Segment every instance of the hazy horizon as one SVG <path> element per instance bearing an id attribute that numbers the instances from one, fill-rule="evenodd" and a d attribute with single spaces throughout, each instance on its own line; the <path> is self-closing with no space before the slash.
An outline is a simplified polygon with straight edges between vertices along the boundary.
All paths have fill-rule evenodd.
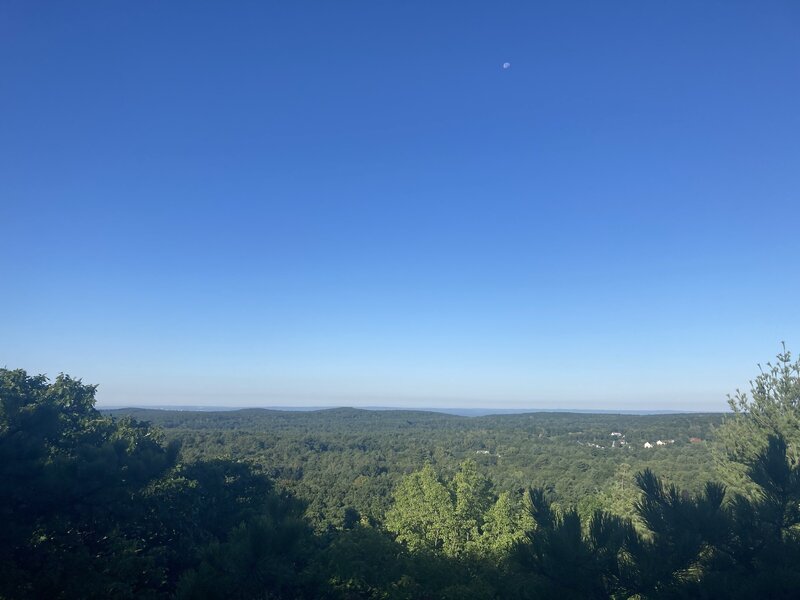
<path id="1" fill-rule="evenodd" d="M 532 400 L 509 403 L 476 398 L 365 397 L 356 399 L 344 397 L 338 398 L 329 396 L 296 398 L 286 397 L 269 397 L 256 394 L 224 395 L 206 394 L 166 395 L 158 397 L 144 395 L 108 400 L 98 393 L 98 408 L 108 409 L 129 407 L 144 408 L 163 408 L 236 409 L 259 408 L 287 410 L 325 409 L 336 408 L 392 409 L 446 410 L 519 411 L 566 411 L 613 412 L 617 411 L 642 413 L 659 412 L 726 412 L 730 410 L 726 401 L 717 407 L 699 405 L 695 403 L 667 403 L 650 405 L 645 401 L 616 402 L 612 400 L 604 403 L 576 401 L 572 404 Z"/>
<path id="2" fill-rule="evenodd" d="M 727 410 L 726 395 L 741 389 L 782 346 L 800 352 L 800 318 L 792 304 L 800 294 L 800 110 L 800 4 L 792 2 L 575 3 L 309 3 L 224 5 L 188 3 L 4 3 L 0 10 L 0 52 L 5 94 L 0 94 L 0 200 L 3 228 L 0 251 L 6 262 L 0 365 L 55 376 L 61 371 L 99 385 L 98 405 L 236 403 L 478 406 L 626 410 Z"/>
<path id="3" fill-rule="evenodd" d="M 425 406 L 339 406 L 335 405 L 327 406 L 230 406 L 154 405 L 150 406 L 120 405 L 118 406 L 100 406 L 99 410 L 109 411 L 152 410 L 171 412 L 225 412 L 248 411 L 304 412 L 322 412 L 332 410 L 348 410 L 386 412 L 406 411 L 417 412 L 430 412 L 471 417 L 498 415 L 544 414 L 564 413 L 585 415 L 586 414 L 617 414 L 629 416 L 724 414 L 712 411 L 670 410 L 644 410 L 622 409 L 617 410 L 560 408 L 556 409 L 539 408 L 468 408 Z"/>

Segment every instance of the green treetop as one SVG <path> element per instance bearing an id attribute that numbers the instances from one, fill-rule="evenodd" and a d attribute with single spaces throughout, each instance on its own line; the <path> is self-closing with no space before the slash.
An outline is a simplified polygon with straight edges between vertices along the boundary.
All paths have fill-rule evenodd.
<path id="1" fill-rule="evenodd" d="M 439 479 L 432 466 L 428 463 L 424 468 L 405 477 L 396 490 L 394 496 L 394 504 L 386 516 L 386 528 L 397 535 L 398 541 L 405 543 L 411 551 L 426 550 L 442 551 L 447 554 L 454 553 L 456 544 L 454 521 L 455 506 L 447 488 Z"/>

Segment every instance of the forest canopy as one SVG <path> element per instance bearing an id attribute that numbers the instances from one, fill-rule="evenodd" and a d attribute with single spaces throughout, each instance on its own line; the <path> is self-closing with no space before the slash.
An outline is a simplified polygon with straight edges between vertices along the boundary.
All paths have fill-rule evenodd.
<path id="1" fill-rule="evenodd" d="M 749 396 L 735 395 L 732 415 L 666 415 L 650 416 L 539 414 L 468 418 L 429 413 L 340 410 L 303 413 L 264 411 L 189 413 L 138 410 L 103 412 L 95 408 L 96 387 L 63 374 L 52 380 L 20 370 L 0 369 L 0 505 L 5 525 L 0 531 L 0 598 L 530 598 L 559 596 L 564 598 L 791 597 L 800 586 L 796 565 L 800 557 L 800 467 L 797 460 L 799 367 L 785 351 L 755 379 Z"/>

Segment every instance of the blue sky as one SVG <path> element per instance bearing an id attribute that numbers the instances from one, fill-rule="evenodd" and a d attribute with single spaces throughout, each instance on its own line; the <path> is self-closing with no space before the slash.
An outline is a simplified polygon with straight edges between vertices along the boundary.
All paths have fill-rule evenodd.
<path id="1" fill-rule="evenodd" d="M 0 4 L 0 248 L 4 261 L 0 365 L 53 375 L 63 371 L 99 385 L 100 404 L 328 405 L 465 406 L 723 410 L 726 397 L 780 350 L 780 340 L 800 352 L 800 34 L 800 4 L 793 2 L 178 2 L 50 3 L 7 1 Z"/>

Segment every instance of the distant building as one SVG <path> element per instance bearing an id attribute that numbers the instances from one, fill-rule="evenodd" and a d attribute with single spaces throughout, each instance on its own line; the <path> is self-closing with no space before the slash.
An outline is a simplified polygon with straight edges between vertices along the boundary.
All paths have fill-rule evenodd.
<path id="1" fill-rule="evenodd" d="M 488 455 L 491 453 L 487 450 L 478 450 L 477 449 L 476 454 Z"/>
<path id="2" fill-rule="evenodd" d="M 649 442 L 645 442 L 644 444 L 644 448 L 653 448 L 653 444 L 652 444 Z"/>
<path id="3" fill-rule="evenodd" d="M 695 437 L 690 437 L 689 440 L 690 443 L 701 443 L 703 440 L 701 438 Z"/>
<path id="4" fill-rule="evenodd" d="M 666 444 L 665 442 L 661 440 L 657 440 L 656 445 L 661 446 L 662 446 Z"/>
<path id="5" fill-rule="evenodd" d="M 616 437 L 621 437 L 624 435 L 620 432 L 613 432 L 609 435 Z"/>

